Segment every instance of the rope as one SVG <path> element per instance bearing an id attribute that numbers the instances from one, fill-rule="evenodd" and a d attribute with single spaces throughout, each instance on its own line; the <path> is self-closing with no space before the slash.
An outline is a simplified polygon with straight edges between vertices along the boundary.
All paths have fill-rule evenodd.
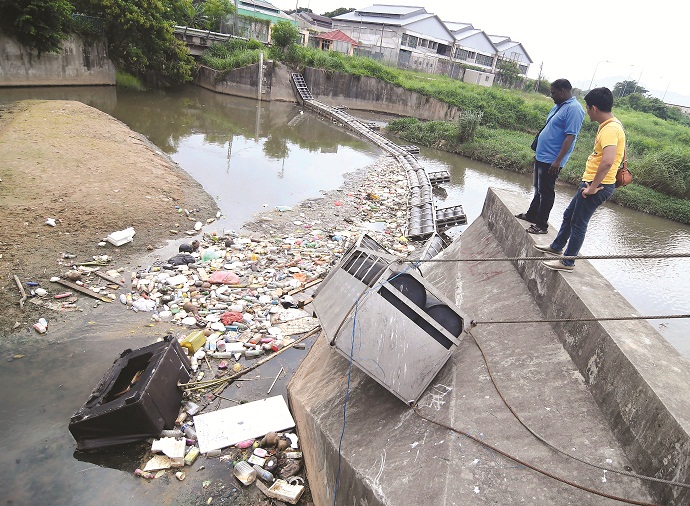
<path id="1" fill-rule="evenodd" d="M 423 260 L 422 259 L 414 260 L 399 259 L 397 263 L 431 263 L 436 262 L 440 263 L 449 262 L 481 262 L 486 261 L 490 262 L 501 261 L 534 261 L 548 259 L 590 260 L 629 259 L 653 259 L 676 258 L 690 258 L 690 253 L 653 253 L 651 254 L 625 255 L 584 255 L 566 256 L 562 255 L 536 256 L 505 257 L 487 258 L 478 257 L 472 258 L 437 259 L 435 258 Z"/>
<path id="2" fill-rule="evenodd" d="M 626 320 L 642 320 L 665 319 L 679 319 L 690 318 L 690 314 L 680 314 L 676 315 L 656 315 L 634 316 L 608 317 L 573 318 L 526 320 L 506 320 L 482 321 L 470 320 L 470 328 L 485 324 L 511 324 L 534 323 L 554 323 L 577 322 L 621 321 Z"/>
<path id="3" fill-rule="evenodd" d="M 560 477 L 527 462 L 506 452 L 501 450 L 490 444 L 460 429 L 455 428 L 444 423 L 430 418 L 422 413 L 416 405 L 412 407 L 415 413 L 422 419 L 451 431 L 460 434 L 493 451 L 511 460 L 532 470 L 562 483 L 595 495 L 622 502 L 629 504 L 644 506 L 655 506 L 654 504 L 621 497 L 609 494 L 581 485 L 569 480 Z"/>
<path id="4" fill-rule="evenodd" d="M 567 457 L 589 466 L 605 471 L 629 477 L 661 483 L 668 485 L 686 488 L 690 488 L 690 484 L 648 476 L 626 471 L 623 471 L 600 465 L 584 460 L 561 449 L 552 444 L 526 424 L 508 402 L 502 393 L 496 382 L 487 357 L 477 338 L 473 335 L 471 331 L 465 331 L 473 340 L 482 355 L 488 374 L 496 391 L 503 402 L 519 423 L 536 438 L 550 448 L 559 453 Z"/>

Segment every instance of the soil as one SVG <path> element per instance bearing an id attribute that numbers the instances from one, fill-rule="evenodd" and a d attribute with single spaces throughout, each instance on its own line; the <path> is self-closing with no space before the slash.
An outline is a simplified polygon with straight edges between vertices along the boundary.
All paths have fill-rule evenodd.
<path id="1" fill-rule="evenodd" d="M 19 304 L 21 296 L 14 277 L 18 277 L 28 296 L 31 289 L 26 283 L 31 281 L 46 287 L 51 277 L 63 274 L 73 263 L 93 261 L 93 256 L 108 255 L 116 265 L 123 266 L 180 235 L 193 235 L 195 221 L 205 222 L 216 217 L 217 207 L 212 197 L 182 169 L 143 137 L 109 115 L 78 101 L 21 101 L 0 110 L 0 309 L 0 334 L 32 327 L 40 313 L 39 308 L 27 303 L 21 311 Z M 99 245 L 109 234 L 129 227 L 135 228 L 135 240 L 123 247 Z M 55 219 L 55 227 L 45 223 L 48 218 Z"/>

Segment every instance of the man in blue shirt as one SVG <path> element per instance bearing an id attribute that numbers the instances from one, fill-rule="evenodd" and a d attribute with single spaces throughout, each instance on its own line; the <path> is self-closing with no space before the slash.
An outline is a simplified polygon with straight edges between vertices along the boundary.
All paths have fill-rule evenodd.
<path id="1" fill-rule="evenodd" d="M 574 147 L 577 136 L 582 126 L 585 114 L 584 110 L 572 93 L 572 84 L 566 79 L 558 79 L 551 84 L 551 96 L 555 104 L 549 113 L 546 123 L 536 139 L 536 148 L 534 168 L 534 196 L 527 212 L 516 215 L 517 218 L 533 223 L 526 231 L 533 234 L 546 234 L 548 229 L 548 219 L 555 200 L 555 184 L 561 169 L 566 163 Z"/>

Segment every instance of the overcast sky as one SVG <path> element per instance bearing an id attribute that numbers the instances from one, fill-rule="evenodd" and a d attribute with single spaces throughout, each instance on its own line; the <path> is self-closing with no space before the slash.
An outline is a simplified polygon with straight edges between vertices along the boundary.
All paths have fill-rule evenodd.
<path id="1" fill-rule="evenodd" d="M 543 62 L 543 75 L 550 81 L 563 77 L 569 79 L 575 87 L 588 89 L 591 80 L 593 86 L 613 86 L 616 82 L 628 79 L 635 81 L 659 98 L 665 97 L 666 102 L 690 106 L 690 66 L 687 62 L 687 44 L 690 27 L 690 6 L 682 1 L 659 0 L 650 2 L 615 2 L 584 0 L 573 2 L 497 0 L 458 2 L 447 0 L 406 1 L 328 0 L 273 0 L 272 3 L 284 11 L 306 6 L 318 15 L 341 7 L 358 8 L 370 6 L 375 3 L 391 5 L 421 6 L 445 21 L 469 23 L 491 35 L 507 35 L 513 40 L 521 42 L 533 61 L 527 76 L 535 79 Z"/>

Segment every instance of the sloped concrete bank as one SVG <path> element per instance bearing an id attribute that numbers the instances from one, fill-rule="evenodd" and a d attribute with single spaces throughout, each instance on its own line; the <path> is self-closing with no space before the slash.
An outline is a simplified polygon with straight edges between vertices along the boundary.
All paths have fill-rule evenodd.
<path id="1" fill-rule="evenodd" d="M 453 121 L 459 117 L 460 109 L 440 101 L 373 78 L 340 73 L 327 73 L 321 69 L 305 68 L 303 72 L 306 83 L 317 100 L 332 106 L 343 106 L 354 109 L 380 112 L 429 120 L 440 120 Z M 218 77 L 220 73 L 207 67 L 200 67 L 195 83 L 200 86 L 221 93 L 257 99 L 259 79 L 259 65 L 255 64 L 231 71 L 223 78 Z M 297 102 L 291 85 L 290 74 L 292 70 L 280 63 L 269 61 L 265 64 L 264 75 L 265 79 L 260 100 L 270 100 Z"/>
<path id="2" fill-rule="evenodd" d="M 597 466 L 619 470 L 632 469 L 637 473 L 680 482 L 688 482 L 687 452 L 690 442 L 690 401 L 684 393 L 690 378 L 690 366 L 646 321 L 501 325 L 481 324 L 471 330 L 418 402 L 420 412 L 432 419 L 465 432 L 554 475 L 601 492 L 610 498 L 578 489 L 521 466 L 452 431 L 422 419 L 415 412 L 329 347 L 324 335 L 319 338 L 288 386 L 290 405 L 302 439 L 307 470 L 316 505 L 336 504 L 579 504 L 586 505 L 619 504 L 609 497 L 624 498 L 644 503 L 687 504 L 690 498 L 686 489 L 607 472 L 554 452 L 522 427 L 501 400 L 488 373 L 475 338 L 486 355 L 495 382 L 510 405 L 528 426 L 556 447 Z M 575 273 L 549 272 L 539 261 L 487 262 L 430 263 L 424 266 L 425 277 L 457 303 L 467 318 L 479 321 L 623 316 L 636 312 L 587 261 L 579 261 Z M 509 256 L 535 256 L 534 239 L 512 215 L 525 207 L 524 197 L 490 188 L 481 216 L 448 248 L 442 252 L 440 258 L 495 258 Z"/>

